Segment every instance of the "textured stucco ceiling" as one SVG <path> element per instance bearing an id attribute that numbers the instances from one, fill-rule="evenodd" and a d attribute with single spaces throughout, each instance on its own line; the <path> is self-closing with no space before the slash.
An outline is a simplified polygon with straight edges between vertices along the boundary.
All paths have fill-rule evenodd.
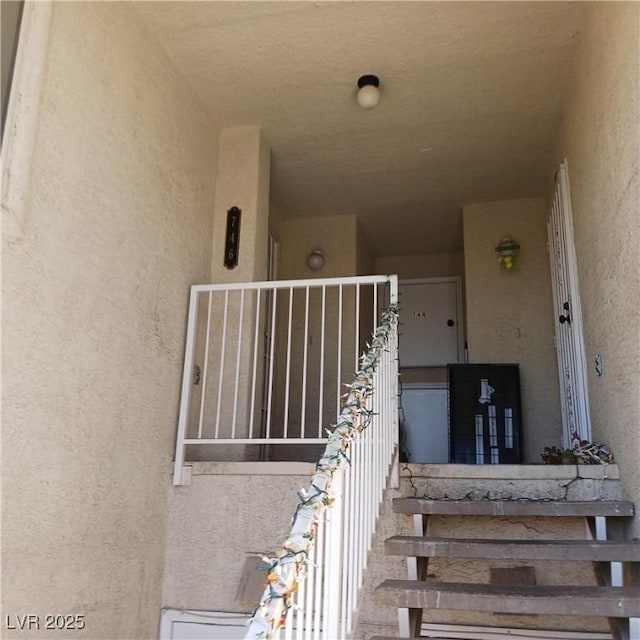
<path id="1" fill-rule="evenodd" d="M 345 214 L 357 214 L 375 253 L 382 255 L 423 254 L 461 249 L 461 208 L 464 203 L 543 194 L 584 11 L 583 2 L 234 2 L 142 2 L 137 5 L 141 16 L 221 126 L 259 122 L 272 148 L 272 204 L 282 217 Z M 365 112 L 355 103 L 356 79 L 367 72 L 380 76 L 382 97 L 378 108 Z"/>

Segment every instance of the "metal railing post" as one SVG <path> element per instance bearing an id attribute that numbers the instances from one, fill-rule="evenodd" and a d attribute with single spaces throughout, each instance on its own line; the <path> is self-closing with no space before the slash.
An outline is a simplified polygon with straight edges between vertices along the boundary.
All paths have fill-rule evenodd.
<path id="1" fill-rule="evenodd" d="M 190 295 L 187 330 L 181 395 L 175 456 L 173 485 L 183 485 L 183 470 L 185 459 L 185 443 L 189 410 L 190 406 L 192 378 L 194 369 L 194 361 L 195 339 L 197 324 L 198 302 L 198 291 L 192 286 Z"/>

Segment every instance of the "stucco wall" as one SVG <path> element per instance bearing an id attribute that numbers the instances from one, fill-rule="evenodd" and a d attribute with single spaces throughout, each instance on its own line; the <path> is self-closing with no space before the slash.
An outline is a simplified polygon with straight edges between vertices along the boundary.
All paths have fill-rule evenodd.
<path id="1" fill-rule="evenodd" d="M 293 218 L 285 219 L 281 227 L 282 231 L 280 239 L 280 278 L 284 279 L 341 277 L 355 275 L 357 268 L 356 248 L 357 244 L 357 218 L 353 215 L 339 216 Z M 324 268 L 318 272 L 308 268 L 306 261 L 309 254 L 315 247 L 325 250 L 326 262 Z"/>
<path id="2" fill-rule="evenodd" d="M 237 598 L 246 559 L 251 556 L 271 555 L 282 546 L 290 530 L 292 517 L 299 500 L 296 492 L 302 487 L 307 489 L 314 467 L 310 463 L 195 463 L 192 485 L 173 489 L 170 494 L 163 604 L 168 607 L 252 612 L 259 600 L 264 579 L 248 573 L 252 588 L 245 591 L 245 601 Z M 257 598 L 250 598 L 257 590 Z"/>
<path id="3" fill-rule="evenodd" d="M 306 437 L 324 437 L 325 429 L 336 420 L 339 392 L 344 392 L 338 381 L 351 382 L 357 366 L 355 359 L 355 293 L 352 287 L 345 287 L 342 300 L 341 331 L 339 335 L 338 290 L 334 287 L 326 291 L 324 326 L 323 334 L 322 297 L 321 288 L 310 289 L 308 326 L 305 330 L 305 292 L 301 290 L 294 294 L 292 314 L 291 370 L 289 395 L 286 401 L 286 370 L 288 339 L 288 291 L 279 294 L 277 319 L 277 338 L 272 426 L 275 431 L 282 430 L 285 419 L 285 407 L 288 407 L 287 424 L 289 434 L 301 434 L 303 423 Z M 357 218 L 353 215 L 285 219 L 281 225 L 280 264 L 280 278 L 284 280 L 356 276 L 358 270 L 359 238 Z M 287 446 L 272 447 L 272 456 L 293 455 L 293 459 L 317 459 L 319 451 L 295 447 L 292 455 Z M 313 248 L 323 248 L 326 258 L 325 266 L 316 272 L 307 267 L 307 257 Z M 320 412 L 321 354 L 324 340 L 322 408 Z M 366 246 L 361 254 L 360 265 L 366 264 Z M 339 346 L 342 353 L 339 373 L 337 357 Z M 305 370 L 304 350 L 306 349 L 306 382 L 303 375 Z M 305 391 L 304 404 L 302 398 L 303 383 Z M 365 304 L 365 292 L 360 301 Z M 361 331 L 371 332 L 361 326 Z"/>
<path id="4" fill-rule="evenodd" d="M 400 256 L 387 256 L 377 257 L 375 261 L 376 273 L 385 274 L 396 274 L 402 279 L 412 279 L 430 277 L 464 276 L 464 262 L 462 253 L 445 253 L 439 254 Z"/>
<path id="5" fill-rule="evenodd" d="M 362 225 L 359 221 L 357 224 L 356 248 L 357 254 L 357 262 L 356 275 L 369 275 L 375 273 L 375 258 L 362 227 Z"/>
<path id="6" fill-rule="evenodd" d="M 590 3 L 587 23 L 583 32 L 572 84 L 570 88 L 551 176 L 563 158 L 568 160 L 576 248 L 584 328 L 593 437 L 606 442 L 613 448 L 627 494 L 637 501 L 640 494 L 640 317 L 640 213 L 640 108 L 639 93 L 640 61 L 639 40 L 640 4 L 617 3 Z M 603 376 L 596 377 L 593 364 L 597 352 L 603 355 Z M 640 532 L 640 523 L 635 522 L 635 536 Z"/>
<path id="7" fill-rule="evenodd" d="M 263 139 L 259 125 L 227 127 L 220 132 L 218 167 L 216 178 L 216 191 L 214 211 L 213 253 L 212 266 L 212 283 L 263 281 L 267 277 L 267 265 L 269 213 L 270 145 Z M 241 218 L 237 266 L 230 270 L 224 266 L 224 255 L 226 239 L 227 211 L 234 205 L 241 209 Z"/>
<path id="8" fill-rule="evenodd" d="M 189 284 L 209 279 L 211 224 L 217 131 L 159 46 L 147 36 L 135 9 L 125 3 L 54 3 L 31 184 L 31 204 L 25 216 L 24 236 L 3 244 L 3 369 L 2 444 L 3 614 L 84 614 L 86 629 L 59 634 L 79 639 L 150 638 L 157 634 L 161 596 L 167 495 L 181 373 Z M 1 637 L 51 637 L 51 631 L 13 634 L 2 629 Z"/>
<path id="9" fill-rule="evenodd" d="M 550 270 L 546 245 L 546 212 L 544 199 L 520 199 L 465 206 L 463 216 L 464 231 L 467 332 L 469 363 L 519 363 L 523 414 L 525 461 L 540 462 L 540 452 L 547 446 L 560 443 L 561 431 L 556 354 L 553 343 L 553 323 Z M 498 265 L 494 248 L 505 234 L 512 236 L 521 246 L 516 266 L 510 271 L 502 270 Z"/>

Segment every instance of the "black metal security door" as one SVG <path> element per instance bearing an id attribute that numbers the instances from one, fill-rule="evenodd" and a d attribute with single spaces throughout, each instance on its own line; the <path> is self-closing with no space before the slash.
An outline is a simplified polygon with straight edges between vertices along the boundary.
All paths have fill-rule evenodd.
<path id="1" fill-rule="evenodd" d="M 452 462 L 464 464 L 517 464 L 522 462 L 522 425 L 520 395 L 519 368 L 517 364 L 453 364 L 448 366 L 449 390 L 450 446 Z"/>

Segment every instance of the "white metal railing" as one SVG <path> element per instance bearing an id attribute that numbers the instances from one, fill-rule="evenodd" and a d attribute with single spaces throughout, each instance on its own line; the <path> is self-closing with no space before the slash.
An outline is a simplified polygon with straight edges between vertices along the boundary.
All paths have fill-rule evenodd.
<path id="1" fill-rule="evenodd" d="M 354 629 L 359 594 L 383 496 L 397 451 L 398 442 L 397 379 L 397 323 L 396 298 L 394 293 L 391 306 L 386 310 L 360 365 L 343 406 L 338 421 L 330 433 L 324 454 L 317 464 L 309 489 L 299 493 L 300 502 L 294 516 L 290 534 L 275 558 L 267 558 L 266 588 L 252 619 L 245 639 L 280 638 L 302 640 L 336 640 L 346 638 Z"/>
<path id="2" fill-rule="evenodd" d="M 339 414 L 344 384 L 352 380 L 365 339 L 378 327 L 381 312 L 397 295 L 397 276 L 366 276 L 358 277 L 192 286 L 191 292 L 175 460 L 174 484 L 183 484 L 185 459 L 193 451 L 195 459 L 270 459 L 277 447 L 288 444 L 325 444 L 325 429 Z"/>

